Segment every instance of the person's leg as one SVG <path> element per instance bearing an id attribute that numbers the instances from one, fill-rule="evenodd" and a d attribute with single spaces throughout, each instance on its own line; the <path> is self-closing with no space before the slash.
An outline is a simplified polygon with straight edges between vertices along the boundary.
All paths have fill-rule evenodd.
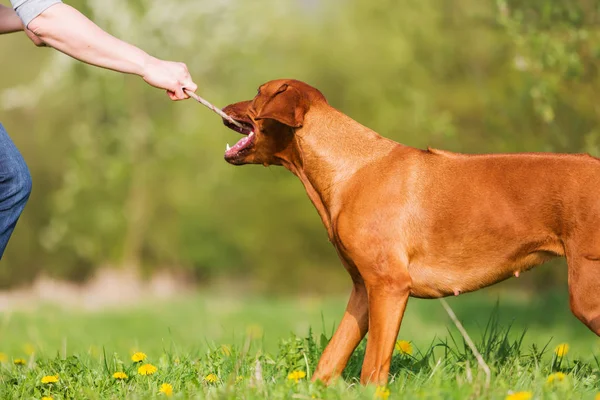
<path id="1" fill-rule="evenodd" d="M 2 258 L 5 249 L 16 224 L 30 195 L 32 186 L 30 173 L 26 164 L 23 158 L 2 125 L 0 123 L 0 259 Z"/>

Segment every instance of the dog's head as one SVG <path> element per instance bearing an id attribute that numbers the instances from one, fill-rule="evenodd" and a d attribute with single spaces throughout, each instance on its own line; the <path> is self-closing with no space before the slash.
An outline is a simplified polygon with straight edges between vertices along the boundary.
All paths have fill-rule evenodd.
<path id="1" fill-rule="evenodd" d="M 280 165 L 287 152 L 291 151 L 296 131 L 304 127 L 306 114 L 316 102 L 326 102 L 324 96 L 316 89 L 300 81 L 288 79 L 281 79 L 267 82 L 259 87 L 258 92 L 254 99 L 229 105 L 222 110 L 243 126 L 242 129 L 225 120 L 224 124 L 231 129 L 245 136 L 230 148 L 228 144 L 224 157 L 226 161 L 235 165 L 251 164 Z"/>

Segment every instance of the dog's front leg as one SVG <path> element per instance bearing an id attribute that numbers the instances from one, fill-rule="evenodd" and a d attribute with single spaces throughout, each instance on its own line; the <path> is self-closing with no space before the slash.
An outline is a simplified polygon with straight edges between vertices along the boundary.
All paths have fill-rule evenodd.
<path id="1" fill-rule="evenodd" d="M 316 370 L 312 380 L 321 380 L 327 384 L 331 379 L 340 375 L 344 369 L 351 355 L 366 333 L 368 328 L 368 302 L 366 289 L 364 284 L 361 280 L 356 282 L 355 281 L 344 316 L 332 338 L 323 353 L 320 359 Z"/>
<path id="2" fill-rule="evenodd" d="M 405 278 L 395 279 L 380 278 L 375 282 L 367 282 L 367 287 L 369 306 L 369 334 L 367 341 L 366 353 L 361 374 L 361 384 L 373 383 L 382 385 L 387 383 L 392 354 L 410 292 L 410 276 Z"/>

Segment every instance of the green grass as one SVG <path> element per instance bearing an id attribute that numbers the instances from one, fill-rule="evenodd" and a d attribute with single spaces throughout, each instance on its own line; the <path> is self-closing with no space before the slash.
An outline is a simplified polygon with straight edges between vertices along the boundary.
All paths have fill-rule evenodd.
<path id="1" fill-rule="evenodd" d="M 324 345 L 345 306 L 345 298 L 296 298 L 226 297 L 207 293 L 165 302 L 156 300 L 131 308 L 86 312 L 49 307 L 3 314 L 0 318 L 0 351 L 8 356 L 0 370 L 0 399 L 37 399 L 50 394 L 54 399 L 107 398 L 165 398 L 159 391 L 161 383 L 171 383 L 174 389 L 173 398 L 280 398 L 373 399 L 376 388 L 357 385 L 365 342 L 356 351 L 341 380 L 329 387 L 303 379 L 296 383 L 286 378 L 289 373 L 297 370 L 312 374 Z M 448 300 L 492 369 L 492 382 L 489 389 L 484 388 L 485 377 L 438 301 L 410 299 L 399 338 L 413 342 L 413 356 L 395 353 L 391 367 L 390 398 L 448 399 L 479 398 L 504 399 L 510 391 L 532 391 L 534 398 L 563 399 L 592 399 L 600 389 L 600 340 L 569 313 L 566 289 L 532 298 L 489 290 Z M 153 376 L 140 376 L 130 356 L 136 349 L 149 355 L 147 361 L 159 368 Z M 570 352 L 558 360 L 553 349 L 561 342 L 570 343 Z M 558 371 L 567 374 L 564 381 L 548 385 L 547 376 Z M 56 384 L 41 384 L 42 376 L 56 374 L 61 378 Z M 130 377 L 123 382 L 111 378 L 115 371 L 123 371 Z M 252 381 L 257 361 L 262 368 L 262 380 Z M 28 363 L 24 366 L 14 366 L 11 360 L 23 357 Z M 212 372 L 218 376 L 217 383 L 209 383 L 204 378 Z"/>

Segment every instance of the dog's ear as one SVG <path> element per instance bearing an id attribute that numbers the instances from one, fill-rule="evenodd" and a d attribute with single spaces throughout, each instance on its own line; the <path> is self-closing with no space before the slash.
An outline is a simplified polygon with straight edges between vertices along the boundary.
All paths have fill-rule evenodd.
<path id="1" fill-rule="evenodd" d="M 288 84 L 282 84 L 279 88 L 263 105 L 255 118 L 256 120 L 265 119 L 272 119 L 291 127 L 298 128 L 303 125 L 304 117 L 309 107 L 308 99 L 296 88 Z"/>

